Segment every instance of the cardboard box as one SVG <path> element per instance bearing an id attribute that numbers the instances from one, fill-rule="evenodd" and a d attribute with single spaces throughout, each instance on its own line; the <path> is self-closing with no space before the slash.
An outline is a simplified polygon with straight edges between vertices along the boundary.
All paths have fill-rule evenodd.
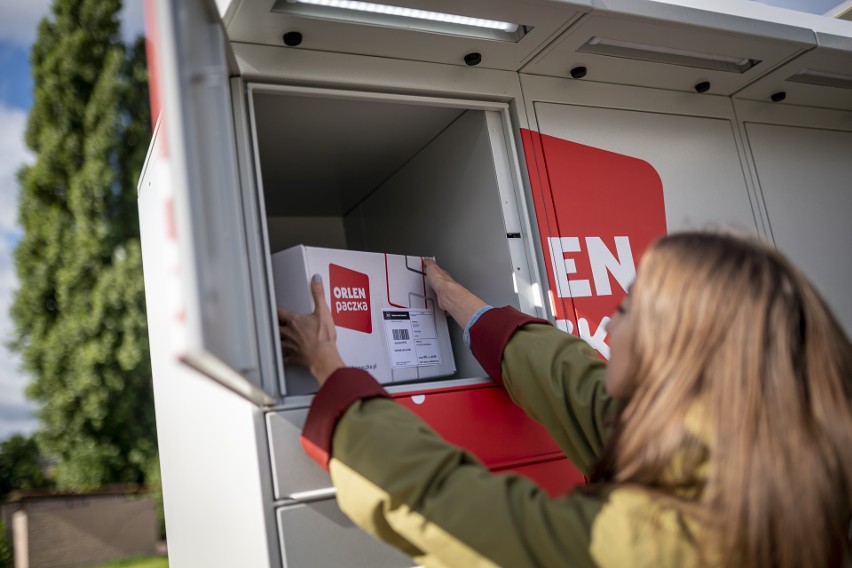
<path id="1" fill-rule="evenodd" d="M 450 375 L 456 371 L 445 315 L 438 307 L 434 291 L 429 287 L 422 269 L 422 257 L 395 255 L 310 247 L 300 245 L 272 255 L 274 286 L 277 304 L 287 309 L 304 313 L 312 312 L 314 308 L 310 292 L 310 280 L 314 274 L 321 274 L 326 296 L 337 330 L 337 345 L 344 362 L 349 366 L 365 369 L 383 384 L 416 381 Z M 285 387 L 289 395 L 305 389 L 304 378 L 293 375 L 307 374 L 304 369 L 289 365 L 285 371 Z"/>

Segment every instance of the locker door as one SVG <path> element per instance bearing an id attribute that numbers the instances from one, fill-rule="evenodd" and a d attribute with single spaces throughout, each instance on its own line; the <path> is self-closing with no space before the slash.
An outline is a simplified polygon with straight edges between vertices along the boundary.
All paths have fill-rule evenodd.
<path id="1" fill-rule="evenodd" d="M 632 282 L 642 253 L 653 240 L 671 230 L 730 228 L 753 234 L 757 230 L 731 120 L 645 111 L 535 102 L 533 106 L 539 131 L 524 132 L 528 165 L 537 170 L 538 188 L 533 187 L 552 298 L 555 302 L 557 324 L 564 317 L 567 327 L 591 343 L 605 359 L 609 357 L 605 325 Z"/>
<path id="2" fill-rule="evenodd" d="M 274 381 L 263 385 L 260 373 L 256 327 L 252 315 L 251 277 L 248 260 L 244 214 L 241 203 L 233 117 L 229 86 L 229 61 L 232 57 L 216 5 L 212 0 L 152 0 L 153 29 L 148 32 L 157 43 L 158 71 L 157 81 L 162 99 L 162 117 L 167 137 L 163 156 L 169 172 L 169 199 L 163 221 L 171 225 L 176 245 L 180 290 L 172 325 L 180 329 L 178 346 L 173 346 L 181 360 L 258 405 L 275 402 Z"/>
<path id="3" fill-rule="evenodd" d="M 852 266 L 849 245 L 852 241 L 852 225 L 849 221 L 849 214 L 852 209 L 852 193 L 849 189 L 852 178 L 852 132 L 799 125 L 769 124 L 746 122 L 745 126 L 775 244 L 799 266 L 820 291 L 848 334 L 852 336 L 852 299 L 849 294 L 849 283 L 852 279 Z"/>

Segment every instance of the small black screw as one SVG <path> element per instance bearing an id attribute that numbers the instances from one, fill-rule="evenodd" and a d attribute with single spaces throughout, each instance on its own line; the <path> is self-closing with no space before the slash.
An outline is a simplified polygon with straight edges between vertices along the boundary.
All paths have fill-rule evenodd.
<path id="1" fill-rule="evenodd" d="M 299 32 L 292 31 L 284 34 L 283 37 L 284 44 L 290 47 L 295 47 L 301 44 L 303 39 L 302 34 Z"/>
<path id="2" fill-rule="evenodd" d="M 587 68 L 584 66 L 578 66 L 570 69 L 570 74 L 572 78 L 579 79 L 585 77 L 587 73 Z"/>
<path id="3" fill-rule="evenodd" d="M 481 53 L 477 52 L 472 52 L 464 55 L 464 62 L 469 66 L 475 66 L 481 63 L 482 59 Z"/>
<path id="4" fill-rule="evenodd" d="M 706 81 L 704 81 L 696 84 L 694 88 L 695 88 L 696 92 L 700 93 L 704 93 L 708 91 L 709 90 L 711 86 L 710 82 Z"/>
<path id="5" fill-rule="evenodd" d="M 780 91 L 773 93 L 770 97 L 770 99 L 774 102 L 780 102 L 786 99 L 786 92 L 784 91 Z"/>

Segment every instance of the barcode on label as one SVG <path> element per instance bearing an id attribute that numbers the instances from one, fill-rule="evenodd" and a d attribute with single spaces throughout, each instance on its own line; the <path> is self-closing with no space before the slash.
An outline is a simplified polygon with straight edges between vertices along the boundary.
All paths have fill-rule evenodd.
<path id="1" fill-rule="evenodd" d="M 409 334 L 409 330 L 405 329 L 392 329 L 393 340 L 397 341 L 402 340 L 409 340 L 410 338 Z"/>

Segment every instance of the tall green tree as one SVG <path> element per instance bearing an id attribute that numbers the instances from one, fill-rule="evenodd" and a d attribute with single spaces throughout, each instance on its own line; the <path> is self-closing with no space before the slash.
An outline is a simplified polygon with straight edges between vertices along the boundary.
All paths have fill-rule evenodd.
<path id="1" fill-rule="evenodd" d="M 31 55 L 34 83 L 34 103 L 28 119 L 25 141 L 36 156 L 35 164 L 20 170 L 19 220 L 24 232 L 16 251 L 16 267 L 20 285 L 11 311 L 16 327 L 15 344 L 32 379 L 26 394 L 41 404 L 36 439 L 45 454 L 57 459 L 56 480 L 61 487 L 86 488 L 111 483 L 142 483 L 156 450 L 135 188 L 150 135 L 143 43 L 140 39 L 128 49 L 121 40 L 119 21 L 120 0 L 54 0 L 50 15 L 41 22 Z"/>

